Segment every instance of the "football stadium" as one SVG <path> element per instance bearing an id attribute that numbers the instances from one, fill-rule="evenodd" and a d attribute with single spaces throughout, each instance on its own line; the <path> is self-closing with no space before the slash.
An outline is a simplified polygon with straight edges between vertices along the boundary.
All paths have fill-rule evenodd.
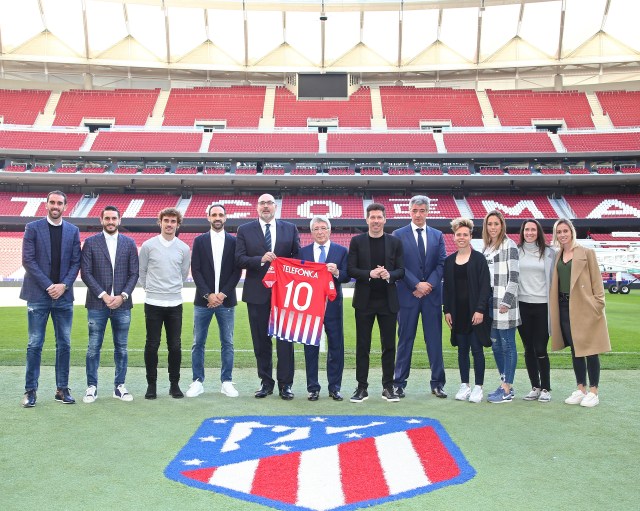
<path id="1" fill-rule="evenodd" d="M 637 509 L 638 491 L 629 472 L 638 463 L 640 407 L 634 390 L 640 371 L 637 329 L 640 307 L 640 2 L 631 0 L 0 0 L 0 341 L 2 510 L 168 509 L 301 510 L 572 510 Z M 379 399 L 385 378 L 383 325 L 373 329 L 367 402 L 348 398 L 359 383 L 357 278 L 343 280 L 344 367 L 341 387 L 331 389 L 327 338 L 319 342 L 319 384 L 315 397 L 305 377 L 307 346 L 274 339 L 270 357 L 281 360 L 280 342 L 293 347 L 294 382 L 287 389 L 268 387 L 256 366 L 251 265 L 240 276 L 238 246 L 249 247 L 248 227 L 270 207 L 275 221 L 297 228 L 301 248 L 317 243 L 316 216 L 327 218 L 331 243 L 350 249 L 370 230 L 369 206 L 384 206 L 383 232 L 389 234 L 412 223 L 414 196 L 427 196 L 426 225 L 441 235 L 447 256 L 460 249 L 450 223 L 459 216 L 473 221 L 471 247 L 483 252 L 483 221 L 497 211 L 504 220 L 505 243 L 522 243 L 520 231 L 535 218 L 550 244 L 557 219 L 569 219 L 576 241 L 594 255 L 595 281 L 604 288 L 610 349 L 599 353 L 599 406 L 567 406 L 564 399 L 575 390 L 577 369 L 570 348 L 549 352 L 551 386 L 529 400 L 530 376 L 520 334 L 510 404 L 466 403 L 454 397 L 460 381 L 458 353 L 444 318 L 440 347 L 447 380 L 434 387 L 430 349 L 420 328 L 409 356 L 406 395 Z M 216 229 L 209 215 L 211 204 L 223 205 L 226 230 L 236 247 L 226 277 L 239 272 L 231 320 L 234 399 L 217 379 L 225 363 L 218 323 L 204 333 L 204 394 L 175 400 L 175 354 L 163 331 L 158 354 L 157 399 L 148 386 L 149 289 L 137 284 L 117 298 L 129 308 L 127 398 L 112 399 L 109 383 L 119 368 L 116 332 L 107 326 L 97 371 L 101 384 L 87 401 L 89 332 L 92 327 L 91 288 L 80 277 L 60 291 L 60 298 L 73 287 L 69 385 L 75 404 L 55 391 L 61 361 L 53 321 L 48 321 L 34 390 L 25 385 L 34 308 L 25 291 L 43 247 L 33 248 L 29 225 L 48 217 L 53 244 L 51 191 L 65 193 L 59 216 L 79 230 L 79 242 L 86 249 L 103 230 L 102 215 L 113 205 L 133 251 L 145 257 L 148 246 L 167 232 L 159 212 L 168 208 L 181 214 L 176 238 L 194 254 L 201 235 Z M 197 335 L 200 273 L 192 261 L 181 294 L 177 377 L 185 391 L 192 381 L 192 343 Z M 485 395 L 505 374 L 486 345 Z M 48 256 L 60 270 L 70 259 L 56 248 Z M 590 324 L 595 308 L 573 323 Z M 268 223 L 264 241 L 272 247 Z"/>

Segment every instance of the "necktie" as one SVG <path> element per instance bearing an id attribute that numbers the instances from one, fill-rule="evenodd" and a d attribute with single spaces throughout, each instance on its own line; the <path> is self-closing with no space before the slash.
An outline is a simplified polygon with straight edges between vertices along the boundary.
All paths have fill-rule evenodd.
<path id="1" fill-rule="evenodd" d="M 267 247 L 267 251 L 270 252 L 272 251 L 272 242 L 270 230 L 270 224 L 266 223 L 268 224 L 265 224 L 265 243 Z"/>
<path id="2" fill-rule="evenodd" d="M 422 233 L 425 229 L 419 228 L 416 229 L 417 235 L 417 243 L 419 255 L 420 259 L 419 258 L 421 269 L 423 273 L 422 279 L 424 280 L 425 265 L 426 259 L 426 251 L 424 241 L 422 237 Z"/>
<path id="3" fill-rule="evenodd" d="M 325 263 L 326 261 L 326 257 L 325 246 L 323 245 L 319 245 L 320 253 L 318 262 L 321 263 Z"/>

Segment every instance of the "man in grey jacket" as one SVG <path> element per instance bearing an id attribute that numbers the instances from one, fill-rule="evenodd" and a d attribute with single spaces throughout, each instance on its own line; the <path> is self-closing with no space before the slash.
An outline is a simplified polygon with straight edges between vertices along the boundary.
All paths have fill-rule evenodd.
<path id="1" fill-rule="evenodd" d="M 144 355 L 148 387 L 145 396 L 146 400 L 157 398 L 156 390 L 158 357 L 162 326 L 164 325 L 168 349 L 168 369 L 170 385 L 169 394 L 174 398 L 180 398 L 184 396 L 179 386 L 181 358 L 181 337 L 183 306 L 182 291 L 183 283 L 188 277 L 190 262 L 190 248 L 175 236 L 183 218 L 181 211 L 174 208 L 165 208 L 159 212 L 158 218 L 161 234 L 144 242 L 139 255 L 140 266 L 139 270 L 140 282 L 146 293 L 145 303 L 146 339 Z"/>

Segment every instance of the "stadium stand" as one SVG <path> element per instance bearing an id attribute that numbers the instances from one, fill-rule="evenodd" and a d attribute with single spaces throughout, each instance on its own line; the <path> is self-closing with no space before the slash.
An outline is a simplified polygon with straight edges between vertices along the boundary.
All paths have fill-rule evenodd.
<path id="1" fill-rule="evenodd" d="M 473 214 L 473 219 L 483 219 L 488 212 L 495 209 L 503 213 L 505 218 L 518 219 L 534 218 L 539 219 L 550 219 L 557 218 L 558 215 L 546 196 L 540 195 L 517 196 L 495 195 L 489 197 L 485 196 L 470 196 L 466 198 L 469 207 Z"/>
<path id="2" fill-rule="evenodd" d="M 318 172 L 317 166 L 307 165 L 296 165 L 295 168 L 291 169 L 290 173 L 293 177 L 293 175 L 304 176 L 304 175 L 309 176 L 315 176 Z"/>
<path id="3" fill-rule="evenodd" d="M 124 165 L 118 165 L 115 170 L 113 174 L 135 174 L 139 172 L 141 167 L 134 165 L 122 164 Z"/>
<path id="4" fill-rule="evenodd" d="M 373 166 L 369 165 L 371 166 L 364 166 L 360 167 L 360 174 L 363 175 L 367 176 L 378 175 L 382 175 L 384 174 L 382 169 L 378 166 Z"/>
<path id="5" fill-rule="evenodd" d="M 4 119 L 4 124 L 21 125 L 33 125 L 39 114 L 43 112 L 46 104 L 49 99 L 51 92 L 40 90 L 12 90 L 0 89 L 0 114 Z"/>
<path id="6" fill-rule="evenodd" d="M 331 219 L 362 219 L 364 216 L 364 210 L 362 198 L 349 196 L 332 196 L 324 195 L 320 196 L 308 195 L 296 195 L 282 198 L 281 213 L 281 218 L 302 219 L 310 219 L 315 215 L 323 215 L 327 216 Z"/>
<path id="7" fill-rule="evenodd" d="M 13 149 L 20 149 L 38 151 L 79 151 L 87 136 L 87 133 L 67 133 L 47 131 L 46 132 L 33 130 L 25 131 L 0 130 L 0 148 Z"/>
<path id="8" fill-rule="evenodd" d="M 539 169 L 540 174 L 545 175 L 561 175 L 565 174 L 565 172 L 564 168 L 560 165 L 551 165 L 547 166 L 540 166 Z"/>
<path id="9" fill-rule="evenodd" d="M 611 195 L 599 194 L 594 195 L 565 195 L 564 199 L 573 211 L 576 218 L 583 219 L 618 218 L 640 218 L 640 196 L 633 194 Z"/>
<path id="10" fill-rule="evenodd" d="M 202 134 L 195 132 L 139 132 L 105 131 L 100 130 L 90 150 L 98 152 L 164 152 L 168 153 L 195 152 L 199 151 L 202 139 Z"/>
<path id="11" fill-rule="evenodd" d="M 498 166 L 480 166 L 479 170 L 479 174 L 482 175 L 503 175 L 504 173 L 502 169 Z"/>
<path id="12" fill-rule="evenodd" d="M 443 218 L 450 219 L 460 217 L 461 213 L 452 195 L 436 194 L 426 194 L 430 199 L 429 218 Z M 375 195 L 372 198 L 374 202 L 380 203 L 385 206 L 387 219 L 410 219 L 409 208 L 409 201 L 410 197 L 405 196 Z"/>
<path id="13" fill-rule="evenodd" d="M 181 164 L 177 166 L 175 170 L 175 174 L 188 175 L 194 175 L 198 173 L 198 169 L 197 166 L 193 165 L 185 164 Z"/>
<path id="14" fill-rule="evenodd" d="M 640 132 L 625 132 L 614 133 L 589 133 L 571 134 L 563 133 L 559 135 L 561 141 L 568 152 L 606 152 L 633 151 L 637 152 L 640 148 Z"/>
<path id="15" fill-rule="evenodd" d="M 105 164 L 87 164 L 80 168 L 80 172 L 90 174 L 99 174 L 104 173 L 108 169 L 109 165 Z"/>
<path id="16" fill-rule="evenodd" d="M 54 126 L 80 126 L 84 118 L 99 119 L 115 119 L 115 124 L 122 126 L 144 126 L 148 118 L 152 113 L 159 94 L 159 89 L 116 89 L 112 91 L 73 90 L 62 92 L 56 108 Z"/>
<path id="17" fill-rule="evenodd" d="M 626 174 L 636 174 L 640 173 L 640 168 L 635 165 L 622 165 L 622 163 L 619 167 L 621 173 Z"/>
<path id="18" fill-rule="evenodd" d="M 254 164 L 250 165 L 244 164 L 239 164 L 236 168 L 235 174 L 240 175 L 256 175 L 257 173 L 257 166 Z"/>
<path id="19" fill-rule="evenodd" d="M 528 165 L 505 165 L 504 170 L 506 174 L 513 175 L 531 175 L 531 170 Z"/>
<path id="20" fill-rule="evenodd" d="M 591 174 L 590 170 L 583 165 L 567 165 L 567 170 L 569 174 L 574 175 L 582 175 Z"/>
<path id="21" fill-rule="evenodd" d="M 167 170 L 167 166 L 165 165 L 160 165 L 146 164 L 142 171 L 142 174 L 154 174 L 158 175 L 165 174 Z"/>
<path id="22" fill-rule="evenodd" d="M 318 138 L 317 134 L 311 133 L 227 133 L 215 132 L 209 145 L 209 152 L 230 153 L 254 152 L 261 153 L 318 153 Z"/>
<path id="23" fill-rule="evenodd" d="M 129 195 L 131 194 L 100 194 L 97 200 L 87 215 L 87 217 L 99 217 L 104 207 L 110 205 L 115 206 L 119 209 L 122 218 L 156 218 L 160 210 L 167 207 L 174 207 L 178 204 L 179 197 L 174 195 L 154 194 L 145 195 L 141 194 Z"/>
<path id="24" fill-rule="evenodd" d="M 0 259 L 2 260 L 2 264 L 0 274 L 0 280 L 12 280 L 12 275 L 20 271 L 22 267 L 22 248 L 23 232 L 4 232 L 0 234 Z"/>
<path id="25" fill-rule="evenodd" d="M 392 176 L 403 175 L 415 175 L 415 171 L 407 165 L 403 164 L 389 164 L 387 171 L 388 175 Z"/>
<path id="26" fill-rule="evenodd" d="M 529 90 L 486 90 L 487 94 L 495 115 L 503 126 L 531 126 L 535 120 L 552 120 L 563 119 L 567 128 L 593 128 L 592 113 L 585 93 L 574 91 L 564 91 L 560 92 L 550 91 L 536 92 Z"/>
<path id="27" fill-rule="evenodd" d="M 225 166 L 220 164 L 216 164 L 212 165 L 205 165 L 203 169 L 203 174 L 216 175 L 222 175 L 228 172 L 229 168 Z"/>
<path id="28" fill-rule="evenodd" d="M 185 217 L 192 218 L 206 218 L 206 213 L 207 207 L 213 203 L 220 203 L 225 206 L 227 218 L 241 218 L 251 219 L 256 215 L 258 195 L 234 195 L 212 194 L 203 194 L 193 196 L 185 212 Z"/>
<path id="29" fill-rule="evenodd" d="M 15 164 L 17 163 L 12 163 L 8 165 L 3 169 L 6 172 L 26 172 L 27 170 L 27 164 L 25 163 Z"/>
<path id="30" fill-rule="evenodd" d="M 372 111 L 370 91 L 368 87 L 362 87 L 351 95 L 348 100 L 297 100 L 295 95 L 284 87 L 276 87 L 274 108 L 275 126 L 280 127 L 308 127 L 308 119 L 338 119 L 338 127 L 361 128 L 371 128 Z"/>
<path id="31" fill-rule="evenodd" d="M 383 112 L 389 129 L 401 129 L 405 128 L 420 129 L 420 121 L 449 121 L 453 127 L 460 127 L 483 126 L 482 113 L 475 90 L 457 90 L 446 88 L 417 88 L 409 86 L 381 86 L 380 90 Z"/>
<path id="32" fill-rule="evenodd" d="M 262 170 L 262 174 L 265 175 L 283 175 L 285 174 L 285 170 L 283 166 L 279 165 L 267 164 L 266 163 Z"/>
<path id="33" fill-rule="evenodd" d="M 349 166 L 345 165 L 330 165 L 327 173 L 331 176 L 346 175 L 355 175 L 355 169 Z"/>
<path id="34" fill-rule="evenodd" d="M 78 164 L 74 163 L 63 163 L 56 169 L 56 173 L 76 173 L 78 170 Z"/>
<path id="35" fill-rule="evenodd" d="M 554 146 L 546 132 L 539 132 L 517 133 L 510 132 L 492 133 L 444 133 L 443 135 L 446 148 L 448 153 L 540 153 L 555 152 Z"/>
<path id="36" fill-rule="evenodd" d="M 45 205 L 47 192 L 42 193 L 34 192 L 0 192 L 0 216 L 44 217 L 47 213 Z M 74 210 L 82 198 L 82 194 L 67 194 L 67 209 L 64 216 L 69 216 Z"/>
<path id="37" fill-rule="evenodd" d="M 218 121 L 225 120 L 227 128 L 257 128 L 263 112 L 266 87 L 260 86 L 233 86 L 229 87 L 196 87 L 191 89 L 177 88 L 172 88 L 165 108 L 163 126 L 194 126 L 200 121 Z"/>
<path id="38" fill-rule="evenodd" d="M 420 175 L 426 176 L 431 175 L 442 175 L 443 173 L 441 167 L 438 165 L 432 164 L 434 165 L 418 165 L 417 167 Z"/>
<path id="39" fill-rule="evenodd" d="M 432 133 L 390 133 L 329 133 L 327 140 L 327 153 L 350 153 L 354 152 L 359 153 L 437 153 L 437 148 Z"/>
<path id="40" fill-rule="evenodd" d="M 636 127 L 640 126 L 640 91 L 625 91 L 620 90 L 616 91 L 596 91 L 596 95 L 602 107 L 604 114 L 609 116 L 609 118 L 615 127 Z"/>

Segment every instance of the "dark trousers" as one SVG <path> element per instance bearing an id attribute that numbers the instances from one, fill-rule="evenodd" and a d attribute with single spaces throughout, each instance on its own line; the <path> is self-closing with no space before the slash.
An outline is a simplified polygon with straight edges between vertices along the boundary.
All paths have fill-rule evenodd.
<path id="1" fill-rule="evenodd" d="M 272 360 L 273 343 L 272 338 L 268 333 L 268 325 L 270 313 L 270 301 L 263 304 L 247 303 L 247 307 L 254 352 L 256 360 L 258 376 L 264 386 L 273 389 L 275 384 L 272 374 L 273 365 Z M 294 358 L 293 343 L 286 341 L 276 340 L 277 362 L 277 378 L 279 389 L 283 386 L 293 384 L 294 370 Z"/>
<path id="2" fill-rule="evenodd" d="M 597 354 L 584 357 L 576 357 L 571 332 L 571 328 L 569 312 L 569 301 L 560 301 L 559 306 L 560 325 L 564 343 L 571 348 L 573 366 L 577 384 L 587 386 L 587 372 L 588 374 L 590 387 L 598 387 L 599 383 L 600 369 L 599 357 Z"/>
<path id="3" fill-rule="evenodd" d="M 178 383 L 180 379 L 181 353 L 181 335 L 183 308 L 182 304 L 171 307 L 156 306 L 145 303 L 146 341 L 144 354 L 147 382 L 151 384 L 157 382 L 158 352 L 161 340 L 161 332 L 164 324 L 168 351 L 168 367 L 169 379 L 171 383 Z"/>
<path id="4" fill-rule="evenodd" d="M 327 370 L 328 390 L 331 392 L 339 391 L 341 388 L 342 377 L 344 368 L 344 339 L 343 320 L 342 313 L 338 314 L 325 315 L 324 324 L 325 333 L 327 337 Z M 319 347 L 306 345 L 304 347 L 307 387 L 307 392 L 318 391 L 321 389 L 318 379 Z"/>
<path id="5" fill-rule="evenodd" d="M 458 345 L 458 360 L 461 383 L 469 383 L 470 367 L 470 362 L 469 351 L 472 352 L 474 365 L 474 379 L 475 385 L 484 385 L 485 365 L 484 348 L 476 333 L 472 332 L 468 334 L 455 334 Z"/>
<path id="6" fill-rule="evenodd" d="M 535 303 L 519 302 L 519 307 L 522 323 L 518 328 L 519 333 L 523 343 L 525 362 L 532 388 L 540 388 L 550 391 L 550 363 L 547 348 L 549 338 L 548 323 L 548 307 L 547 303 Z"/>
<path id="7" fill-rule="evenodd" d="M 395 361 L 396 343 L 396 329 L 397 313 L 387 313 L 370 311 L 366 309 L 355 309 L 356 331 L 356 378 L 359 388 L 368 389 L 369 360 L 371 347 L 371 340 L 374 321 L 377 319 L 380 334 L 382 353 L 381 357 L 382 369 L 382 382 L 383 388 L 389 388 L 393 386 L 393 377 Z"/>

